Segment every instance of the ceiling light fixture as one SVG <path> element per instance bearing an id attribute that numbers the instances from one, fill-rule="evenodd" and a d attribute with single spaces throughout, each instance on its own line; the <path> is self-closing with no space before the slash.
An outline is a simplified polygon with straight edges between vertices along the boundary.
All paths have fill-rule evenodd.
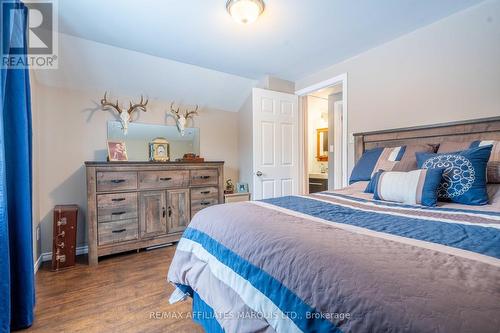
<path id="1" fill-rule="evenodd" d="M 228 12 L 233 18 L 237 22 L 245 24 L 251 23 L 257 20 L 257 18 L 261 15 L 265 8 L 264 0 L 228 0 L 226 4 L 226 8 Z"/>

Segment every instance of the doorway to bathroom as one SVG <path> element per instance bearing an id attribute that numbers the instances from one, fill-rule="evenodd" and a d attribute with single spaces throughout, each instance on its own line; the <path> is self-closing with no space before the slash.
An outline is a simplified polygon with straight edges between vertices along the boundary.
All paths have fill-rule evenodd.
<path id="1" fill-rule="evenodd" d="M 347 185 L 347 129 L 346 88 L 347 76 L 343 75 L 302 90 L 297 93 L 300 97 L 304 125 L 302 129 L 304 133 L 303 138 L 304 181 L 303 186 L 304 193 L 313 193 L 341 188 Z"/>

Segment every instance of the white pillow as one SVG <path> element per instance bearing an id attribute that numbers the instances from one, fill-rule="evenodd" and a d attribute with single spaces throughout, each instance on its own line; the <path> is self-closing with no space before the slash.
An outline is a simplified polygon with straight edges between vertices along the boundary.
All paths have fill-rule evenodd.
<path id="1" fill-rule="evenodd" d="M 383 172 L 376 174 L 373 180 L 374 198 L 378 200 L 390 201 L 414 205 L 419 204 L 426 206 L 435 206 L 437 202 L 437 189 L 441 181 L 442 174 L 444 169 L 421 169 L 407 172 L 399 172 L 395 171 Z"/>

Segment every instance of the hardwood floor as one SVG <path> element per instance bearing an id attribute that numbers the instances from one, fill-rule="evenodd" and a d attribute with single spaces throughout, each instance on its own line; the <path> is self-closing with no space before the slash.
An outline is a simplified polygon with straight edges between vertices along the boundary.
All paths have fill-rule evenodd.
<path id="1" fill-rule="evenodd" d="M 153 312 L 181 314 L 185 315 L 191 311 L 191 300 L 169 306 L 168 299 L 174 288 L 166 280 L 167 272 L 176 247 L 170 247 L 136 253 L 129 253 L 101 259 L 98 266 L 94 268 L 87 266 L 85 257 L 79 257 L 76 267 L 60 272 L 51 272 L 49 267 L 44 266 L 38 272 L 36 278 L 36 289 L 37 301 L 34 326 L 23 332 L 86 332 L 118 332 L 122 333 L 135 332 L 153 333 L 158 332 L 203 332 L 202 328 L 189 319 L 169 318 L 154 319 Z"/>

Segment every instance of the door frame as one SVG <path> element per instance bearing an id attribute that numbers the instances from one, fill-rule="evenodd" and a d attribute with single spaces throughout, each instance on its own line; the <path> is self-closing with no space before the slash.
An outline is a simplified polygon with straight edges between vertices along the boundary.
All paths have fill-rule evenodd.
<path id="1" fill-rule="evenodd" d="M 300 155 L 304 163 L 301 164 L 300 181 L 303 193 L 308 193 L 308 187 L 307 172 L 308 168 L 307 119 L 307 109 L 306 96 L 315 91 L 341 83 L 342 84 L 343 102 L 342 143 L 342 154 L 341 158 L 342 168 L 342 187 L 347 186 L 348 182 L 348 150 L 349 144 L 348 121 L 348 74 L 347 72 L 322 81 L 321 81 L 296 91 L 295 94 L 299 96 L 299 108 L 300 113 L 299 120 L 299 141 Z"/>

